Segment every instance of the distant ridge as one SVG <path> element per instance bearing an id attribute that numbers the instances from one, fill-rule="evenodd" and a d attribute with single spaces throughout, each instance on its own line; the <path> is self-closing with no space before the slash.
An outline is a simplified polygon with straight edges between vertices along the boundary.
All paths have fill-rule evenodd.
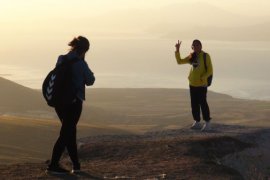
<path id="1" fill-rule="evenodd" d="M 155 130 L 158 126 L 160 129 L 185 123 L 190 123 L 191 117 L 190 107 L 189 90 L 185 89 L 155 88 L 91 88 L 86 88 L 86 100 L 84 103 L 83 111 L 81 119 L 84 123 L 110 125 L 117 125 L 143 127 L 147 126 L 147 129 L 152 126 Z M 48 106 L 43 98 L 40 90 L 34 90 L 5 79 L 0 77 L 0 115 L 24 116 L 38 118 L 42 118 L 57 119 L 54 109 Z M 213 117 L 219 121 L 228 123 L 243 122 L 248 121 L 261 124 L 264 120 L 268 117 L 267 113 L 269 110 L 269 102 L 264 102 L 253 100 L 245 100 L 233 98 L 229 95 L 212 92 L 210 88 L 208 95 L 209 102 L 212 112 Z M 258 117 L 253 115 L 258 113 Z"/>
<path id="2" fill-rule="evenodd" d="M 0 95 L 2 95 L 4 93 L 8 93 L 11 89 L 22 90 L 26 91 L 25 90 L 31 91 L 32 89 L 27 87 L 14 82 L 10 80 L 6 79 L 2 77 L 0 77 L 0 86 L 1 84 Z"/>

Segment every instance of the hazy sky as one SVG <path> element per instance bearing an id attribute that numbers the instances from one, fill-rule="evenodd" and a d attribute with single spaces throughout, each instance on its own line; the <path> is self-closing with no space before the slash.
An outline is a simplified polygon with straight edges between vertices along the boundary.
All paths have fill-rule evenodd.
<path id="1" fill-rule="evenodd" d="M 158 33 L 152 29 L 161 29 L 165 32 L 176 27 L 169 24 L 178 23 L 181 28 L 188 28 L 192 22 L 199 25 L 211 26 L 239 26 L 243 25 L 269 22 L 270 12 L 270 1 L 266 0 L 185 0 L 90 0 L 81 0 L 77 1 L 69 0 L 28 0 L 24 1 L 20 0 L 0 0 L 0 21 L 1 25 L 0 34 L 1 41 L 10 46 L 18 41 L 18 45 L 23 45 L 26 37 L 30 40 L 41 39 L 48 39 L 51 35 L 55 40 L 56 36 L 65 38 L 79 34 L 91 35 L 91 37 L 102 36 L 102 33 L 121 33 L 121 37 L 128 33 L 135 33 L 147 31 Z M 168 29 L 162 29 L 164 27 L 168 27 Z M 210 14 L 212 10 L 214 14 Z"/>
<path id="2" fill-rule="evenodd" d="M 24 15 L 35 13 L 47 15 L 49 16 L 54 14 L 58 14 L 64 10 L 71 10 L 75 8 L 81 11 L 86 11 L 81 14 L 87 13 L 91 13 L 96 14 L 106 12 L 111 9 L 126 8 L 134 7 L 137 8 L 145 8 L 158 7 L 170 4 L 177 3 L 183 3 L 202 2 L 212 4 L 216 6 L 232 12 L 244 14 L 249 15 L 259 16 L 264 15 L 269 15 L 270 1 L 266 0 L 202 0 L 90 0 L 80 0 L 76 1 L 70 0 L 28 0 L 24 1 L 18 0 L 0 0 L 1 15 L 10 14 L 14 14 L 10 17 L 20 18 L 16 12 L 21 12 L 25 13 Z"/>
<path id="3" fill-rule="evenodd" d="M 189 17 L 181 17 L 181 11 L 189 11 L 194 15 L 192 6 L 178 6 L 178 9 L 173 9 L 173 4 L 200 4 L 207 4 L 215 6 L 222 10 L 238 15 L 249 17 L 270 17 L 270 1 L 266 0 L 196 0 L 90 0 L 80 0 L 76 1 L 70 0 L 28 0 L 24 1 L 20 0 L 0 0 L 0 8 L 1 38 L 5 38 L 8 35 L 19 35 L 25 32 L 37 34 L 37 32 L 47 33 L 50 32 L 54 33 L 63 32 L 62 28 L 66 28 L 66 23 L 74 24 L 79 26 L 83 26 L 83 24 L 91 25 L 91 19 L 86 18 L 95 18 L 91 28 L 96 28 L 92 26 L 99 26 L 101 30 L 104 27 L 99 24 L 105 23 L 101 20 L 106 19 L 109 21 L 112 14 L 115 15 L 117 11 L 128 11 L 135 8 L 138 11 L 130 11 L 131 15 L 135 13 L 140 13 L 140 9 L 144 13 L 149 12 L 149 17 L 153 10 L 155 17 L 159 10 L 159 8 L 166 8 L 176 12 L 175 18 L 181 18 L 182 20 L 191 21 L 193 16 Z M 159 19 L 163 15 L 166 17 L 166 12 L 169 12 L 169 10 L 164 11 L 159 11 L 164 14 L 157 15 Z M 101 15 L 104 18 L 98 21 Z M 148 19 L 141 19 L 141 21 L 147 21 Z M 76 28 L 77 32 L 80 31 L 80 28 Z M 199 14 L 197 18 L 201 15 L 203 18 L 203 14 Z M 179 17 L 176 16 L 179 11 Z M 207 18 L 203 21 L 207 22 Z M 86 31 L 85 28 L 81 31 Z"/>
<path id="4" fill-rule="evenodd" d="M 87 56 L 89 63 L 98 77 L 97 86 L 110 87 L 109 83 L 120 82 L 125 85 L 124 81 L 114 76 L 131 77 L 127 79 L 131 87 L 134 79 L 143 79 L 135 85 L 145 82 L 147 86 L 152 82 L 157 84 L 161 82 L 159 78 L 166 74 L 165 83 L 171 76 L 186 76 L 188 68 L 177 68 L 173 54 L 175 41 L 179 38 L 184 40 L 182 50 L 185 55 L 190 52 L 190 41 L 195 38 L 200 38 L 204 43 L 204 48 L 212 54 L 215 61 L 215 66 L 217 70 L 216 78 L 225 78 L 229 74 L 231 78 L 245 79 L 251 74 L 257 74 L 253 79 L 265 77 L 269 64 L 264 53 L 269 53 L 270 49 L 270 0 L 264 0 L 129 0 L 24 0 L 0 0 L 0 36 L 1 40 L 0 49 L 0 74 L 11 74 L 6 78 L 15 79 L 24 79 L 24 83 L 29 76 L 38 84 L 33 87 L 40 87 L 43 78 L 54 65 L 58 55 L 67 52 L 68 48 L 67 44 L 73 37 L 81 34 L 89 38 L 91 43 L 91 49 Z M 246 69 L 238 69 L 244 63 L 255 58 L 262 61 L 258 63 L 248 63 Z M 171 84 L 176 84 L 180 80 L 186 83 L 186 78 L 175 78 Z M 233 69 L 223 69 L 228 66 L 227 60 L 234 64 Z M 247 41 L 264 41 L 261 43 L 244 43 Z M 27 85 L 31 84 L 32 80 L 28 80 Z"/>
<path id="5" fill-rule="evenodd" d="M 15 54 L 20 54 L 20 58 L 25 56 L 29 57 L 29 49 L 35 46 L 35 50 L 31 52 L 34 57 L 45 49 L 49 51 L 53 49 L 56 53 L 59 49 L 63 50 L 67 47 L 62 47 L 61 44 L 66 44 L 71 38 L 80 34 L 87 36 L 91 39 L 100 38 L 134 38 L 165 37 L 170 39 L 181 38 L 189 31 L 196 31 L 185 37 L 193 39 L 193 36 L 201 37 L 206 40 L 209 36 L 213 39 L 218 39 L 222 37 L 228 38 L 223 34 L 217 35 L 217 37 L 212 36 L 213 32 L 221 32 L 220 27 L 230 36 L 243 31 L 248 32 L 251 28 L 253 33 L 245 36 L 254 37 L 261 36 L 258 40 L 268 37 L 270 25 L 270 0 L 180 0 L 80 0 L 76 1 L 72 0 L 0 0 L 0 21 L 1 25 L 0 32 L 1 43 L 0 48 L 0 62 L 10 61 L 13 62 L 19 61 Z M 267 23 L 258 29 L 253 27 L 241 29 L 238 27 L 245 26 L 255 26 Z M 204 36 L 200 35 L 201 30 L 196 30 L 197 26 L 204 28 Z M 236 37 L 228 37 L 229 41 Z M 234 28 L 233 31 L 230 29 L 223 28 Z"/>

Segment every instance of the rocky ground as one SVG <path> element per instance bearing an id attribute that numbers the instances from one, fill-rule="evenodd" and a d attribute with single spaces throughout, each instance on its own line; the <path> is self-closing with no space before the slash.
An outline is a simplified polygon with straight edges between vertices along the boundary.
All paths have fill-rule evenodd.
<path id="1" fill-rule="evenodd" d="M 143 135 L 134 135 L 98 136 L 80 139 L 78 143 L 83 172 L 77 175 L 71 174 L 63 176 L 57 176 L 44 173 L 46 166 L 45 160 L 41 163 L 31 163 L 4 165 L 0 165 L 0 179 L 269 179 L 270 162 L 268 153 L 269 145 L 268 140 L 270 136 L 270 131 L 267 129 L 242 127 L 244 126 L 213 124 L 214 130 L 209 132 L 201 132 L 198 130 L 191 130 L 187 127 L 181 129 L 158 131 L 160 132 L 150 132 Z M 63 166 L 70 169 L 71 165 L 69 159 L 65 156 L 62 160 Z"/>

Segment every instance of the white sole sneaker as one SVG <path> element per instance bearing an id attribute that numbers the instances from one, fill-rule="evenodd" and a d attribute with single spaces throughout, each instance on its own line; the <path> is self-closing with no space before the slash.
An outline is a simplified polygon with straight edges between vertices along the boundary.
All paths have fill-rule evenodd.
<path id="1" fill-rule="evenodd" d="M 74 174 L 78 174 L 82 172 L 81 170 L 72 170 L 71 173 Z"/>
<path id="2" fill-rule="evenodd" d="M 201 123 L 196 121 L 192 124 L 191 129 L 201 129 L 202 127 Z"/>
<path id="3" fill-rule="evenodd" d="M 211 131 L 211 127 L 209 122 L 206 122 L 203 126 L 201 130 L 202 132 Z"/>

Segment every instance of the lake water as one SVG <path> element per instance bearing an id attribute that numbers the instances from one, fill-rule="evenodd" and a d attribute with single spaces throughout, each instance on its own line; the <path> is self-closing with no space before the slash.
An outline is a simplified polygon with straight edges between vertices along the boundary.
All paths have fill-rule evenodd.
<path id="1" fill-rule="evenodd" d="M 118 38 L 112 39 L 99 39 L 91 39 L 91 49 L 87 56 L 87 60 L 89 65 L 94 72 L 97 80 L 94 87 L 111 88 L 188 88 L 188 82 L 187 78 L 190 67 L 189 65 L 177 65 L 174 56 L 174 45 L 177 40 L 159 39 L 152 38 L 146 39 L 122 39 Z M 270 91 L 269 70 L 270 60 L 269 56 L 270 52 L 270 42 L 233 42 L 205 41 L 202 48 L 211 55 L 212 60 L 214 67 L 214 77 L 213 84 L 209 89 L 214 91 L 228 94 L 234 97 L 249 99 L 270 100 Z M 18 62 L 15 55 L 7 62 L 0 61 L 0 76 L 6 78 L 28 87 L 36 89 L 40 89 L 43 80 L 49 70 L 53 68 L 58 54 L 63 54 L 63 47 L 56 49 L 53 52 L 47 51 L 45 56 L 43 51 L 38 51 L 30 56 L 21 57 L 22 63 Z M 182 42 L 181 53 L 183 57 L 187 55 L 191 52 L 191 40 L 186 40 Z M 23 51 L 27 54 L 27 49 Z"/>

